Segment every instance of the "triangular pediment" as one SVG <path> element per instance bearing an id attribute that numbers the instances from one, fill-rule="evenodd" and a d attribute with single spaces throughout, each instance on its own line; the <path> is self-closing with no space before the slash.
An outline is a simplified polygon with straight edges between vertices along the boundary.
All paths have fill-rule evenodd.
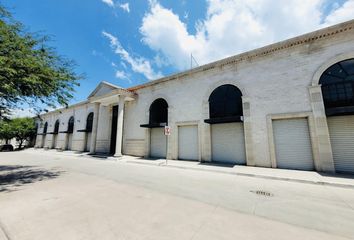
<path id="1" fill-rule="evenodd" d="M 88 97 L 89 98 L 102 96 L 107 94 L 114 90 L 119 89 L 120 89 L 120 87 L 110 83 L 104 81 L 100 83 L 99 84 L 95 89 Z"/>

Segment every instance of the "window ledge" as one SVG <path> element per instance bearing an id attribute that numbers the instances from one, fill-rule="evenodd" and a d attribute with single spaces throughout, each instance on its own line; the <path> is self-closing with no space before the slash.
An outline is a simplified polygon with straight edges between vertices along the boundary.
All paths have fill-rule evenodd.
<path id="1" fill-rule="evenodd" d="M 204 122 L 210 124 L 217 124 L 228 123 L 239 122 L 243 122 L 243 116 L 232 116 L 234 117 L 229 117 L 215 118 L 205 119 Z"/>
<path id="2" fill-rule="evenodd" d="M 354 115 L 354 106 L 348 106 L 344 107 L 340 107 L 328 108 L 326 110 L 326 115 L 329 116 L 341 116 L 350 115 Z"/>
<path id="3" fill-rule="evenodd" d="M 141 124 L 140 127 L 145 128 L 163 128 L 168 125 L 166 124 L 168 123 L 151 123 L 147 124 Z"/>

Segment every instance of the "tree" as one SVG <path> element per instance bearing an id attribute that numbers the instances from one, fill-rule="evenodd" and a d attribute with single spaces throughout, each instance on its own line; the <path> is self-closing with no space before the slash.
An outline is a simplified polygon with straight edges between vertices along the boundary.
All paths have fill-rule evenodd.
<path id="1" fill-rule="evenodd" d="M 27 118 L 15 118 L 10 120 L 2 121 L 0 123 L 0 139 L 5 139 L 7 145 L 10 139 L 15 138 L 16 138 L 16 140 L 19 144 L 19 149 L 21 149 L 24 142 L 26 141 L 30 141 L 35 137 L 36 133 L 35 122 L 33 118 Z"/>
<path id="2" fill-rule="evenodd" d="M 43 106 L 52 107 L 59 105 L 67 105 L 69 100 L 73 97 L 74 88 L 79 85 L 78 80 L 82 78 L 82 75 L 78 75 L 74 70 L 75 65 L 73 61 L 67 59 L 57 54 L 54 48 L 48 46 L 49 37 L 34 33 L 27 32 L 22 24 L 15 20 L 11 15 L 4 7 L 0 5 L 0 119 L 6 117 L 10 111 L 20 105 L 25 103 L 32 107 L 38 112 L 45 110 Z M 42 105 L 42 107 L 37 106 Z"/>
<path id="3" fill-rule="evenodd" d="M 31 141 L 35 136 L 36 135 L 35 122 L 33 118 L 15 118 L 10 121 L 10 123 L 11 127 L 17 142 L 19 143 L 19 147 L 17 148 L 21 149 L 24 142 L 27 141 Z"/>
<path id="4" fill-rule="evenodd" d="M 11 124 L 10 121 L 6 120 L 0 120 L 0 139 L 4 139 L 6 144 L 8 144 L 11 139 L 15 137 L 15 133 L 14 132 Z"/>

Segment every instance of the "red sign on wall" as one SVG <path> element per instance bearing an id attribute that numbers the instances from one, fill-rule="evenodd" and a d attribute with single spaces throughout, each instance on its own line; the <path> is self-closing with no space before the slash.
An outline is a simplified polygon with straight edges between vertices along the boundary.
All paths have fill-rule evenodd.
<path id="1" fill-rule="evenodd" d="M 171 135 L 171 130 L 170 126 L 165 126 L 164 130 L 164 134 L 167 136 Z"/>

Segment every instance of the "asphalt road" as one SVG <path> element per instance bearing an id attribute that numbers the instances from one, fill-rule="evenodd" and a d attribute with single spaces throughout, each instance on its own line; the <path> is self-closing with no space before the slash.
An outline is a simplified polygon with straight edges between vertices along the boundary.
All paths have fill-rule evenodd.
<path id="1" fill-rule="evenodd" d="M 52 152 L 23 151 L 25 152 L 0 153 L 0 228 L 0 239 L 151 239 L 303 239 L 354 239 L 354 189 L 245 177 L 218 173 L 153 166 L 62 155 Z"/>

